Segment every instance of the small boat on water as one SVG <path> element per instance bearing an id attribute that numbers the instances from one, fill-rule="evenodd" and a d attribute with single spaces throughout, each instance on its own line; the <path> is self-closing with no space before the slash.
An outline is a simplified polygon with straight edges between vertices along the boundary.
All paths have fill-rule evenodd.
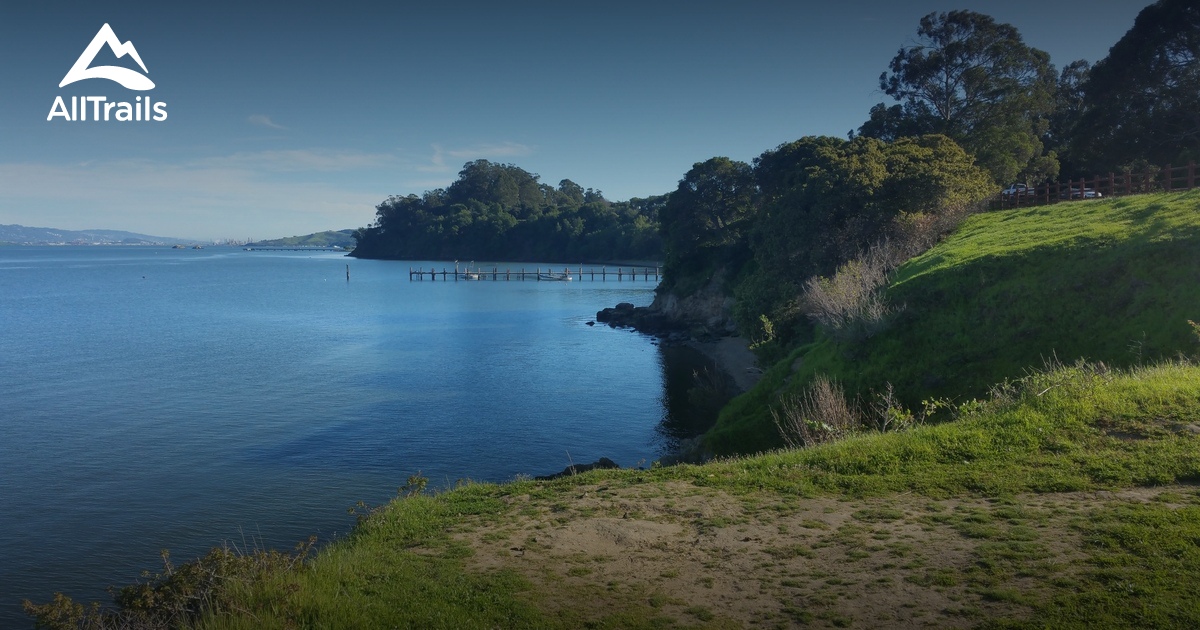
<path id="1" fill-rule="evenodd" d="M 572 277 L 569 272 L 558 273 L 550 272 L 545 272 L 538 275 L 539 280 L 548 281 L 571 281 Z"/>
<path id="2" fill-rule="evenodd" d="M 457 259 L 455 262 L 455 270 L 456 276 L 458 276 L 465 280 L 481 280 L 481 273 L 477 268 L 473 269 L 474 261 L 472 261 L 470 266 L 468 266 L 460 273 Z"/>

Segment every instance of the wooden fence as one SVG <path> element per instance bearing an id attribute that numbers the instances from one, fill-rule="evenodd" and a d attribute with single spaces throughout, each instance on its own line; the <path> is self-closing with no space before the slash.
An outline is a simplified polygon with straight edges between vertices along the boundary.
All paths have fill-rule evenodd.
<path id="1" fill-rule="evenodd" d="M 1197 188 L 1197 169 L 1194 161 L 1184 166 L 1167 166 L 1160 168 L 1151 168 L 1141 172 L 1112 173 L 1063 182 L 1055 182 L 1007 194 L 1002 192 L 989 201 L 989 210 L 1051 204 L 1063 201 L 1122 196 L 1154 192 L 1165 192 Z"/>

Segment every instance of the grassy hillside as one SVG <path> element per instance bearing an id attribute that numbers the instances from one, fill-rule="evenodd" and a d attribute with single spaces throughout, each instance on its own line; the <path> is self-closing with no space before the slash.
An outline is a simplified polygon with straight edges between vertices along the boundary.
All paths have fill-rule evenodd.
<path id="1" fill-rule="evenodd" d="M 354 229 L 327 231 L 310 234 L 256 242 L 251 245 L 267 247 L 331 247 L 335 246 L 352 249 L 356 242 L 353 237 Z"/>
<path id="2" fill-rule="evenodd" d="M 860 435 L 834 444 L 694 466 L 594 472 L 549 482 L 468 485 L 434 496 L 408 496 L 367 514 L 354 534 L 301 563 L 275 553 L 244 557 L 220 551 L 122 595 L 127 617 L 190 622 L 203 628 L 374 627 L 442 628 L 874 627 L 930 625 L 936 627 L 1196 627 L 1200 622 L 1200 544 L 1200 367 L 1176 362 L 1122 373 L 1090 365 L 1035 374 L 952 422 L 898 433 Z M 43 610 L 65 619 L 85 612 L 61 600 Z"/>
<path id="3" fill-rule="evenodd" d="M 991 384 L 1015 377 L 1055 356 L 1068 365 L 1080 357 L 1121 367 L 1192 351 L 1197 346 L 1186 320 L 1200 317 L 1200 189 L 1185 193 L 1149 195 L 995 212 L 974 216 L 943 243 L 900 268 L 888 291 L 889 302 L 898 310 L 888 330 L 862 343 L 838 343 L 828 338 L 798 350 L 768 371 L 756 389 L 729 405 L 706 442 L 719 453 L 755 452 L 781 445 L 768 409 L 780 392 L 797 391 L 821 373 L 841 383 L 850 394 L 867 398 L 890 382 L 906 405 L 918 409 L 922 400 L 943 396 L 959 403 L 983 395 Z"/>

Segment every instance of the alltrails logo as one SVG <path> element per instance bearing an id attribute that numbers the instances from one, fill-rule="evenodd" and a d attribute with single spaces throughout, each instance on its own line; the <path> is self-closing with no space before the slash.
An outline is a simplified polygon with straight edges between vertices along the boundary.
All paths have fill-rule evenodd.
<path id="1" fill-rule="evenodd" d="M 117 58 L 129 55 L 147 75 L 148 69 L 131 41 L 122 43 L 107 22 L 101 28 L 59 84 L 60 88 L 86 79 L 106 79 L 113 81 L 130 90 L 145 91 L 153 89 L 155 85 L 148 77 L 131 69 L 117 66 L 90 66 L 102 48 L 107 45 Z M 68 121 L 89 121 L 89 104 L 91 112 L 90 121 L 165 121 L 168 116 L 165 102 L 154 103 L 150 96 L 137 96 L 133 102 L 109 101 L 106 96 L 71 96 L 69 109 L 63 96 L 57 96 L 47 117 L 47 122 L 59 117 Z"/>

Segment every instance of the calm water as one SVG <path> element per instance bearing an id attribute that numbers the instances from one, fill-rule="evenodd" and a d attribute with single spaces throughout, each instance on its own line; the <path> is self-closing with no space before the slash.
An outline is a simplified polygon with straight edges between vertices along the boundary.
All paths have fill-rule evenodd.
<path id="1" fill-rule="evenodd" d="M 352 525 L 346 510 L 360 499 L 376 505 L 391 498 L 409 475 L 420 472 L 436 487 L 462 479 L 502 481 L 520 474 L 545 474 L 605 456 L 624 466 L 646 465 L 704 427 L 682 406 L 696 357 L 678 349 L 661 349 L 640 335 L 585 324 L 599 309 L 622 301 L 649 304 L 654 282 L 409 282 L 408 263 L 352 260 L 336 254 L 262 252 L 222 249 L 0 247 L 0 622 L 0 627 L 30 625 L 18 608 L 22 597 L 46 602 L 54 591 L 107 602 L 104 586 L 132 582 L 143 569 L 156 569 L 161 548 L 179 562 L 222 542 L 288 547 L 314 533 L 327 541 Z"/>

